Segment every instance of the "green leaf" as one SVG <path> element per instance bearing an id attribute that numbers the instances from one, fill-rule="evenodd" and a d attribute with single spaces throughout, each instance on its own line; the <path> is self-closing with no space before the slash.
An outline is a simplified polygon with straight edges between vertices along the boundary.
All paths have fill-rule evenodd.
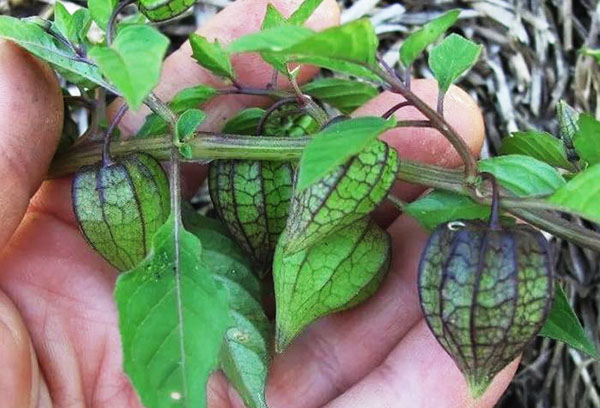
<path id="1" fill-rule="evenodd" d="M 595 59 L 597 63 L 600 63 L 600 49 L 591 49 L 586 47 L 581 50 L 581 54 L 589 56 Z"/>
<path id="2" fill-rule="evenodd" d="M 565 181 L 556 169 L 545 163 L 528 156 L 516 155 L 506 155 L 484 160 L 479 163 L 479 170 L 494 174 L 500 184 L 518 196 L 544 195 L 548 195 L 565 185 Z"/>
<path id="3" fill-rule="evenodd" d="M 113 10 L 118 2 L 118 0 L 88 0 L 88 7 L 91 18 L 95 21 L 100 28 L 106 31 L 107 25 Z"/>
<path id="4" fill-rule="evenodd" d="M 277 307 L 276 318 L 276 351 L 282 352 L 292 340 L 311 322 L 322 316 L 354 306 L 369 297 L 377 288 L 388 270 L 391 253 L 390 239 L 388 234 L 367 218 L 357 221 L 338 231 L 327 236 L 326 240 L 305 250 L 289 253 L 284 249 L 285 235 L 281 240 L 275 255 L 273 274 Z"/>
<path id="5" fill-rule="evenodd" d="M 265 391 L 272 346 L 272 333 L 271 324 L 261 308 L 260 300 L 253 297 L 245 285 L 247 281 L 240 279 L 240 275 L 228 274 L 218 275 L 217 280 L 228 290 L 230 301 L 230 314 L 236 325 L 228 329 L 219 355 L 221 367 L 227 377 L 242 397 L 247 406 L 251 408 L 267 408 L 265 397 Z M 249 274 L 246 278 L 258 282 L 256 277 Z"/>
<path id="6" fill-rule="evenodd" d="M 261 26 L 261 30 L 266 30 L 282 26 L 288 24 L 288 20 L 281 14 L 273 4 L 269 3 L 267 7 L 266 13 Z"/>
<path id="7" fill-rule="evenodd" d="M 169 127 L 166 121 L 164 121 L 158 114 L 152 113 L 147 115 L 144 123 L 136 135 L 136 138 L 142 139 L 149 138 L 160 135 L 164 135 L 169 132 Z"/>
<path id="8" fill-rule="evenodd" d="M 169 106 L 174 113 L 180 114 L 189 109 L 193 109 L 205 103 L 217 94 L 217 91 L 211 87 L 203 85 L 193 87 L 184 89 L 178 92 L 169 104 Z M 168 124 L 158 114 L 152 113 L 147 115 L 144 123 L 136 135 L 136 138 L 148 138 L 168 133 L 169 129 Z"/>
<path id="9" fill-rule="evenodd" d="M 229 120 L 228 120 L 221 131 L 224 133 L 247 135 L 256 135 L 257 127 L 265 111 L 260 108 L 249 108 L 240 112 Z"/>
<path id="10" fill-rule="evenodd" d="M 149 408 L 160 408 L 173 406 L 206 407 L 206 385 L 210 373 L 218 367 L 218 358 L 224 335 L 233 324 L 229 311 L 228 294 L 223 285 L 217 284 L 202 258 L 202 246 L 200 240 L 177 224 L 172 215 L 154 237 L 153 246 L 149 255 L 139 266 L 119 276 L 116 286 L 115 295 L 119 312 L 119 323 L 123 346 L 124 366 L 144 405 Z"/>
<path id="11" fill-rule="evenodd" d="M 590 167 L 577 175 L 553 194 L 549 199 L 549 201 L 567 208 L 571 211 L 594 222 L 600 222 L 600 183 L 597 182 L 600 180 L 600 162 Z"/>
<path id="12" fill-rule="evenodd" d="M 65 37 L 69 41 L 74 44 L 81 44 L 91 24 L 91 19 L 87 9 L 76 10 L 72 16 L 67 10 L 62 3 L 58 2 L 55 5 L 55 24 L 58 29 Z"/>
<path id="13" fill-rule="evenodd" d="M 338 78 L 323 78 L 310 82 L 302 87 L 303 92 L 324 102 L 338 109 L 343 113 L 348 114 L 379 94 L 378 89 L 367 83 L 358 81 Z"/>
<path id="14" fill-rule="evenodd" d="M 87 34 L 91 26 L 92 20 L 87 9 L 78 9 L 73 13 L 72 17 L 73 37 L 73 41 L 80 44 L 85 44 L 87 41 Z"/>
<path id="15" fill-rule="evenodd" d="M 97 46 L 89 51 L 89 56 L 95 60 L 106 77 L 120 90 L 130 107 L 135 110 L 139 108 L 144 100 L 159 82 L 162 63 L 169 44 L 168 38 L 155 29 L 147 25 L 129 26 L 120 31 L 110 48 Z"/>
<path id="16" fill-rule="evenodd" d="M 186 160 L 191 160 L 193 157 L 193 151 L 191 145 L 188 143 L 182 143 L 178 145 L 178 150 L 181 156 L 182 157 Z"/>
<path id="17" fill-rule="evenodd" d="M 561 140 L 546 132 L 536 131 L 532 130 L 524 132 L 515 132 L 509 137 L 504 138 L 500 151 L 502 155 L 515 154 L 526 155 L 547 163 L 551 165 L 573 171 L 575 167 L 567 160 L 565 148 Z"/>
<path id="18" fill-rule="evenodd" d="M 56 2 L 54 6 L 54 22 L 59 31 L 68 39 L 70 40 L 68 34 L 71 30 L 70 26 L 72 23 L 71 21 L 72 17 L 65 7 L 61 2 Z"/>
<path id="19" fill-rule="evenodd" d="M 179 142 L 185 142 L 191 140 L 194 136 L 196 130 L 201 123 L 206 119 L 206 115 L 203 111 L 196 109 L 189 109 L 182 114 L 179 118 L 176 125 L 176 137 Z"/>
<path id="20" fill-rule="evenodd" d="M 125 16 L 120 20 L 118 25 L 117 26 L 117 33 L 124 28 L 130 25 L 138 25 L 147 24 L 148 20 L 144 14 L 138 12 L 127 16 Z"/>
<path id="21" fill-rule="evenodd" d="M 286 228 L 286 251 L 293 252 L 306 248 L 325 238 L 332 232 L 356 221 L 373 211 L 386 197 L 395 181 L 399 163 L 397 151 L 379 140 L 372 140 L 361 152 L 340 166 L 335 167 L 331 172 L 306 189 L 301 191 L 296 187 L 290 208 Z"/>
<path id="22" fill-rule="evenodd" d="M 359 64 L 372 65 L 376 64 L 376 55 L 378 43 L 378 39 L 375 33 L 372 23 L 367 19 L 361 19 L 339 26 L 333 27 L 317 33 L 301 41 L 296 43 L 285 49 L 285 54 L 298 56 L 301 58 L 314 56 L 340 60 Z"/>
<path id="23" fill-rule="evenodd" d="M 590 164 L 595 164 L 600 162 L 600 123 L 594 116 L 584 113 L 579 115 L 578 124 L 578 130 L 573 138 L 573 142 L 575 149 L 579 156 Z"/>
<path id="24" fill-rule="evenodd" d="M 563 100 L 559 100 L 556 109 L 556 113 L 559 126 L 559 135 L 564 144 L 566 156 L 570 162 L 578 162 L 580 158 L 576 152 L 573 143 L 573 139 L 579 130 L 578 119 L 579 121 L 579 113 L 572 107 Z"/>
<path id="25" fill-rule="evenodd" d="M 570 304 L 564 291 L 560 285 L 555 285 L 555 292 L 553 304 L 549 314 L 548 319 L 539 334 L 543 336 L 563 342 L 576 349 L 587 354 L 597 360 L 600 356 L 594 344 L 586 334 Z"/>
<path id="26" fill-rule="evenodd" d="M 213 274 L 226 277 L 231 280 L 239 282 L 248 292 L 252 297 L 259 301 L 262 299 L 262 289 L 259 281 L 252 270 L 252 265 L 241 249 L 232 239 L 229 235 L 225 226 L 219 221 L 199 214 L 190 206 L 185 206 L 183 212 L 183 220 L 185 228 L 199 238 L 201 241 L 203 249 L 202 256 Z"/>
<path id="27" fill-rule="evenodd" d="M 435 41 L 451 27 L 456 21 L 460 13 L 460 10 L 451 10 L 432 20 L 426 24 L 420 29 L 413 33 L 405 40 L 400 49 L 400 58 L 405 67 L 410 66 L 414 61 L 427 47 L 427 46 Z"/>
<path id="28" fill-rule="evenodd" d="M 251 408 L 266 408 L 264 393 L 270 357 L 272 331 L 271 326 L 260 305 L 261 295 L 260 283 L 251 271 L 251 267 L 237 245 L 228 237 L 223 225 L 215 220 L 188 211 L 184 212 L 184 220 L 187 228 L 201 240 L 203 247 L 202 260 L 229 294 L 230 303 L 229 308 L 232 319 L 236 324 L 227 331 L 219 356 L 221 367 L 227 377 L 242 397 L 247 406 Z"/>
<path id="29" fill-rule="evenodd" d="M 429 65 L 438 83 L 440 90 L 445 93 L 449 88 L 460 76 L 471 68 L 478 60 L 483 47 L 457 34 L 451 34 L 441 43 L 432 49 L 429 56 Z"/>
<path id="30" fill-rule="evenodd" d="M 197 108 L 201 105 L 207 102 L 212 98 L 218 94 L 215 88 L 204 85 L 196 86 L 184 89 L 178 92 L 168 106 L 176 113 L 181 113 L 189 109 Z"/>
<path id="31" fill-rule="evenodd" d="M 81 77 L 107 88 L 108 84 L 103 79 L 99 69 L 92 65 L 77 60 L 78 56 L 68 47 L 60 43 L 38 25 L 34 23 L 19 20 L 15 18 L 7 16 L 0 16 L 0 38 L 14 42 L 37 57 L 52 64 L 56 68 L 75 76 Z"/>
<path id="32" fill-rule="evenodd" d="M 366 67 L 375 65 L 378 40 L 371 22 L 367 19 L 361 19 L 339 26 L 330 28 L 315 34 L 280 51 L 280 54 L 288 56 L 291 61 L 319 66 L 336 71 L 371 79 L 378 80 L 377 76 Z"/>
<path id="33" fill-rule="evenodd" d="M 219 357 L 222 370 L 249 408 L 267 408 L 265 393 L 265 389 L 270 359 L 271 341 L 271 326 L 258 301 L 249 295 L 245 288 L 236 281 L 222 277 L 221 281 L 228 291 L 231 299 L 230 312 L 235 323 L 234 327 L 228 329 Z"/>
<path id="34" fill-rule="evenodd" d="M 231 79 L 235 79 L 235 74 L 229 57 L 217 40 L 211 43 L 204 37 L 194 33 L 192 33 L 189 38 L 194 58 L 198 64 L 212 72 L 213 74 Z"/>
<path id="35" fill-rule="evenodd" d="M 230 54 L 237 53 L 255 52 L 264 51 L 281 51 L 314 35 L 314 32 L 307 28 L 289 25 L 283 25 L 278 27 L 267 29 L 259 32 L 248 34 L 237 39 L 228 45 L 227 50 Z"/>
<path id="36" fill-rule="evenodd" d="M 466 196 L 440 190 L 435 190 L 422 198 L 407 205 L 404 210 L 411 216 L 417 219 L 422 226 L 428 230 L 432 230 L 440 224 L 453 220 L 462 219 L 488 219 L 490 212 L 490 207 L 479 204 L 475 202 Z"/>
<path id="37" fill-rule="evenodd" d="M 287 21 L 291 24 L 297 25 L 301 25 L 305 23 L 320 5 L 324 0 L 304 0 L 302 3 L 290 17 Z"/>
<path id="38" fill-rule="evenodd" d="M 354 76 L 370 80 L 375 82 L 379 82 L 381 81 L 378 76 L 369 69 L 361 64 L 350 62 L 343 60 L 332 59 L 325 56 L 304 56 L 299 54 L 291 58 L 290 57 L 290 62 L 312 65 L 324 68 L 329 70 Z"/>
<path id="39" fill-rule="evenodd" d="M 387 120 L 376 117 L 360 117 L 332 124 L 314 136 L 302 153 L 298 178 L 296 188 L 300 191 L 304 190 L 312 184 L 361 151 L 372 141 L 387 130 L 395 127 L 395 119 Z"/>
<path id="40" fill-rule="evenodd" d="M 359 20 L 337 27 L 333 27 L 317 33 L 303 27 L 288 25 L 284 25 L 241 37 L 229 45 L 228 52 L 232 53 L 247 52 L 266 52 L 277 53 L 280 61 L 303 63 L 320 66 L 329 69 L 374 80 L 380 79 L 367 67 L 375 64 L 378 40 L 373 27 L 368 19 Z"/>
<path id="41" fill-rule="evenodd" d="M 267 10 L 260 30 L 265 30 L 282 26 L 283 25 L 289 25 L 287 20 L 270 2 L 267 6 Z M 261 55 L 262 59 L 280 72 L 287 73 L 286 58 L 269 52 L 262 52 Z"/>

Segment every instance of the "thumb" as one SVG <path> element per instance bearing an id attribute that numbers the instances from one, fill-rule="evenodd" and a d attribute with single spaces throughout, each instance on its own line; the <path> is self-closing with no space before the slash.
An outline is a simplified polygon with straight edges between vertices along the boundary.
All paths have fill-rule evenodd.
<path id="1" fill-rule="evenodd" d="M 0 230 L 0 250 L 5 246 L 23 217 L 31 197 L 39 187 L 59 140 L 63 118 L 63 104 L 59 86 L 51 69 L 12 43 L 0 41 L 0 218 L 2 222 Z M 36 358 L 28 332 L 15 305 L 4 293 L 0 292 L 0 368 L 0 399 L 2 408 L 25 408 L 41 406 L 49 406 L 47 394 L 43 390 Z"/>
<path id="2" fill-rule="evenodd" d="M 12 235 L 26 211 L 30 198 L 38 188 L 46 172 L 60 137 L 63 119 L 63 103 L 58 83 L 51 69 L 14 44 L 0 40 L 0 175 L 0 219 L 2 223 L 0 230 L 0 247 L 1 249 Z"/>

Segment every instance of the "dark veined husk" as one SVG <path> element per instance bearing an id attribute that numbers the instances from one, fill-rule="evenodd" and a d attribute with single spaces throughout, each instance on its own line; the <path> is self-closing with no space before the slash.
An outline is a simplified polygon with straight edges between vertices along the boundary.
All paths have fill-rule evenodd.
<path id="1" fill-rule="evenodd" d="M 82 168 L 75 175 L 72 186 L 72 199 L 74 212 L 80 228 L 89 244 L 105 258 L 108 262 L 121 271 L 131 269 L 146 257 L 154 234 L 167 219 L 170 213 L 169 185 L 167 177 L 159 162 L 146 153 L 134 153 L 115 159 L 112 163 L 105 166 L 100 163 Z"/>
<path id="2" fill-rule="evenodd" d="M 485 391 L 496 374 L 519 355 L 538 333 L 546 320 L 551 306 L 553 291 L 553 271 L 548 243 L 540 232 L 527 225 L 514 225 L 493 229 L 481 221 L 454 221 L 438 226 L 429 239 L 420 262 L 418 285 L 421 305 L 428 325 L 442 346 L 452 357 L 465 376 L 472 395 L 477 398 Z"/>
<path id="3" fill-rule="evenodd" d="M 182 14 L 195 4 L 195 0 L 139 0 L 138 5 L 140 12 L 146 16 L 150 21 L 157 22 L 168 20 L 176 17 Z"/>
<path id="4" fill-rule="evenodd" d="M 286 161 L 214 160 L 209 167 L 209 189 L 212 201 L 217 212 L 228 228 L 229 232 L 255 263 L 259 274 L 263 276 L 269 271 L 273 255 L 279 236 L 285 227 L 293 190 L 294 163 Z M 288 116 L 275 114 L 267 122 L 264 129 L 265 135 L 296 137 L 312 133 L 318 130 L 316 122 L 309 115 L 298 115 Z"/>

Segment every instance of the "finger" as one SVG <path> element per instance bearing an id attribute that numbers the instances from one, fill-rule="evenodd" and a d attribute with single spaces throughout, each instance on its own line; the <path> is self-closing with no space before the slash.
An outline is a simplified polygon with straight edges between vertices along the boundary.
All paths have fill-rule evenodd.
<path id="1" fill-rule="evenodd" d="M 9 298 L 4 294 L 0 292 L 0 363 L 2 367 L 0 374 L 0 400 L 4 406 L 11 408 L 36 408 L 38 401 L 38 395 L 40 390 L 39 373 L 36 357 L 26 328 L 17 309 Z"/>
<path id="2" fill-rule="evenodd" d="M 392 261 L 390 272 L 375 295 L 359 307 L 321 319 L 296 340 L 284 354 L 276 356 L 271 369 L 268 398 L 271 407 L 319 407 L 339 395 L 379 365 L 399 341 L 422 317 L 415 285 L 418 260 L 428 235 L 409 217 L 400 217 L 388 230 L 392 238 Z"/>
<path id="3" fill-rule="evenodd" d="M 494 406 L 509 384 L 518 365 L 518 361 L 513 362 L 497 375 L 483 396 L 475 401 L 470 396 L 463 376 L 449 355 L 445 352 L 431 333 L 425 322 L 421 321 L 401 342 L 381 365 L 364 379 L 341 396 L 326 406 L 326 408 L 386 408 L 411 406 L 426 408 L 490 408 Z"/>
<path id="4" fill-rule="evenodd" d="M 396 148 L 401 159 L 409 160 L 451 168 L 462 165 L 460 157 L 449 142 L 436 129 L 424 128 L 398 128 L 386 132 L 381 138 Z M 464 140 L 475 155 L 479 155 L 485 135 L 484 121 L 479 108 L 474 100 L 460 88 L 452 86 L 446 95 L 444 113 L 446 120 Z M 376 115 L 380 116 L 393 106 L 405 100 L 402 96 L 389 92 L 385 92 L 354 112 L 354 116 Z M 438 91 L 436 82 L 432 80 L 413 80 L 412 89 L 415 94 L 432 107 L 436 107 Z M 393 189 L 392 193 L 404 200 L 411 201 L 424 191 L 423 187 L 402 182 L 398 182 Z M 396 208 L 387 202 L 374 215 L 381 226 L 387 226 L 398 216 L 399 212 Z M 426 118 L 413 107 L 406 107 L 396 112 L 395 116 L 400 120 L 420 120 Z"/>
<path id="5" fill-rule="evenodd" d="M 44 183 L 0 259 L 0 286 L 15 302 L 28 328 L 38 360 L 47 381 L 47 387 L 40 390 L 41 401 L 51 395 L 53 405 L 59 407 L 109 406 L 134 408 L 138 406 L 135 395 L 123 370 L 117 311 L 113 296 L 115 277 L 114 270 L 96 253 L 89 247 L 75 226 L 63 220 L 61 216 L 47 211 L 59 202 L 67 208 L 70 203 L 67 198 L 70 187 L 68 178 Z"/>
<path id="6" fill-rule="evenodd" d="M 51 69 L 14 44 L 0 40 L 0 175 L 0 217 L 2 224 L 0 231 L 0 250 L 13 233 L 24 215 L 30 198 L 38 188 L 46 172 L 58 142 L 62 126 L 63 104 L 58 83 Z"/>
<path id="7" fill-rule="evenodd" d="M 239 37 L 252 32 L 259 31 L 266 12 L 266 7 L 270 2 L 287 17 L 301 4 L 303 0 L 239 0 L 227 7 L 196 32 L 211 41 L 217 40 L 224 46 Z M 200 84 L 223 87 L 225 84 L 195 62 L 189 42 L 186 42 L 180 49 L 172 54 L 165 60 L 160 83 L 155 91 L 163 100 L 169 100 L 181 89 Z M 232 95 L 234 96 L 219 96 L 202 108 L 207 112 L 207 120 L 203 125 L 203 130 L 219 130 L 226 120 L 245 107 L 259 105 L 265 99 L 257 97 Z M 238 81 L 245 86 L 264 88 L 271 81 L 273 68 L 267 64 L 256 54 L 243 54 L 232 57 L 232 62 Z M 317 30 L 339 24 L 340 12 L 336 0 L 325 0 L 306 23 L 308 27 Z M 127 113 L 122 122 L 121 129 L 127 134 L 132 134 L 141 126 L 148 111 L 146 108 L 136 112 Z M 300 72 L 299 82 L 304 82 L 319 72 L 315 67 L 304 66 Z M 115 112 L 121 102 L 111 105 L 111 111 Z M 282 79 L 281 86 L 286 83 Z"/>
<path id="8" fill-rule="evenodd" d="M 63 109 L 62 98 L 56 79 L 49 68 L 14 44 L 0 40 L 0 175 L 0 217 L 2 224 L 0 231 L 0 250 L 4 247 L 20 222 L 27 208 L 30 198 L 37 189 L 42 180 L 58 142 L 61 130 Z M 7 296 L 0 292 L 0 364 L 4 368 L 0 374 L 0 399 L 6 407 L 37 407 L 40 382 L 37 361 L 28 332 L 17 309 Z"/>
<path id="9" fill-rule="evenodd" d="M 416 273 L 418 260 L 425 243 L 427 235 L 414 220 L 402 216 L 388 229 L 393 239 L 393 257 L 389 275 L 374 296 L 361 306 L 352 310 L 326 317 L 309 328 L 305 334 L 295 341 L 286 353 L 275 358 L 272 370 L 269 400 L 272 407 L 304 407 L 321 406 L 377 367 L 398 342 L 422 317 L 416 289 Z M 401 158 L 443 165 L 457 165 L 461 162 L 444 138 L 435 131 L 424 129 L 397 129 L 384 134 L 384 139 L 398 150 Z M 472 100 L 462 91 L 457 88 L 451 88 L 446 105 L 446 111 L 451 124 L 469 145 L 474 152 L 480 149 L 484 135 L 482 120 L 478 109 Z M 357 111 L 356 115 L 380 115 L 403 99 L 385 92 Z M 415 80 L 413 91 L 432 106 L 436 104 L 437 90 L 433 81 Z M 394 188 L 396 193 L 404 199 L 413 198 L 419 191 L 411 185 L 398 183 Z M 406 110 L 398 113 L 401 119 L 422 119 L 418 112 Z"/>

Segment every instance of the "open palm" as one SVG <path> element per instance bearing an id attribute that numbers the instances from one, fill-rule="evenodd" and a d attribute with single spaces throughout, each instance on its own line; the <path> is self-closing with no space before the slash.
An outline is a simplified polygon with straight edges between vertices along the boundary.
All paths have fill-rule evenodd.
<path id="1" fill-rule="evenodd" d="M 57 144 L 62 122 L 62 98 L 56 81 L 50 69 L 12 44 L 0 42 L 0 233 L 0 311 L 0 400 L 5 408 L 48 407 L 97 407 L 132 408 L 141 406 L 123 370 L 116 308 L 112 297 L 116 272 L 86 244 L 75 224 L 70 202 L 70 179 L 47 181 L 40 185 Z M 415 282 L 416 266 L 426 235 L 413 221 L 384 206 L 375 215 L 380 224 L 388 226 L 394 242 L 392 268 L 377 295 L 358 308 L 319 320 L 294 342 L 287 352 L 274 358 L 266 396 L 271 408 L 356 407 L 492 407 L 514 373 L 515 363 L 501 373 L 483 398 L 475 403 L 469 400 L 461 374 L 427 329 L 419 308 Z M 401 157 L 449 166 L 459 165 L 459 159 L 442 137 L 429 129 L 397 129 L 387 133 L 383 138 L 398 149 Z M 239 0 L 199 29 L 204 36 L 226 42 L 259 28 L 268 0 Z M 167 100 L 182 88 L 200 83 L 218 84 L 217 80 L 193 62 L 188 44 L 167 59 L 158 93 Z M 477 107 L 465 93 L 454 87 L 449 95 L 446 109 L 449 121 L 477 153 L 483 139 L 483 123 Z M 242 108 L 265 102 L 257 97 L 222 96 L 205 107 L 211 119 L 205 126 L 217 131 L 224 121 Z M 269 68 L 256 56 L 245 55 L 233 59 L 240 82 L 250 86 L 264 86 L 272 76 Z M 240 399 L 221 374 L 214 374 L 208 386 L 210 408 L 244 407 Z M 308 22 L 312 28 L 319 29 L 339 23 L 339 11 L 334 0 L 326 0 Z M 357 111 L 356 115 L 379 115 L 398 102 L 400 97 L 386 92 Z M 428 102 L 436 100 L 436 85 L 427 81 L 414 81 L 414 91 Z M 124 133 L 131 133 L 143 122 L 144 112 L 128 114 L 121 125 Z M 410 201 L 422 191 L 417 186 L 397 185 L 394 193 Z M 186 180 L 191 187 L 203 180 L 203 168 L 193 168 Z M 273 1 L 278 9 L 290 14 L 301 1 Z M 403 119 L 420 117 L 408 108 L 398 113 Z M 300 76 L 307 81 L 317 71 L 307 67 Z"/>

